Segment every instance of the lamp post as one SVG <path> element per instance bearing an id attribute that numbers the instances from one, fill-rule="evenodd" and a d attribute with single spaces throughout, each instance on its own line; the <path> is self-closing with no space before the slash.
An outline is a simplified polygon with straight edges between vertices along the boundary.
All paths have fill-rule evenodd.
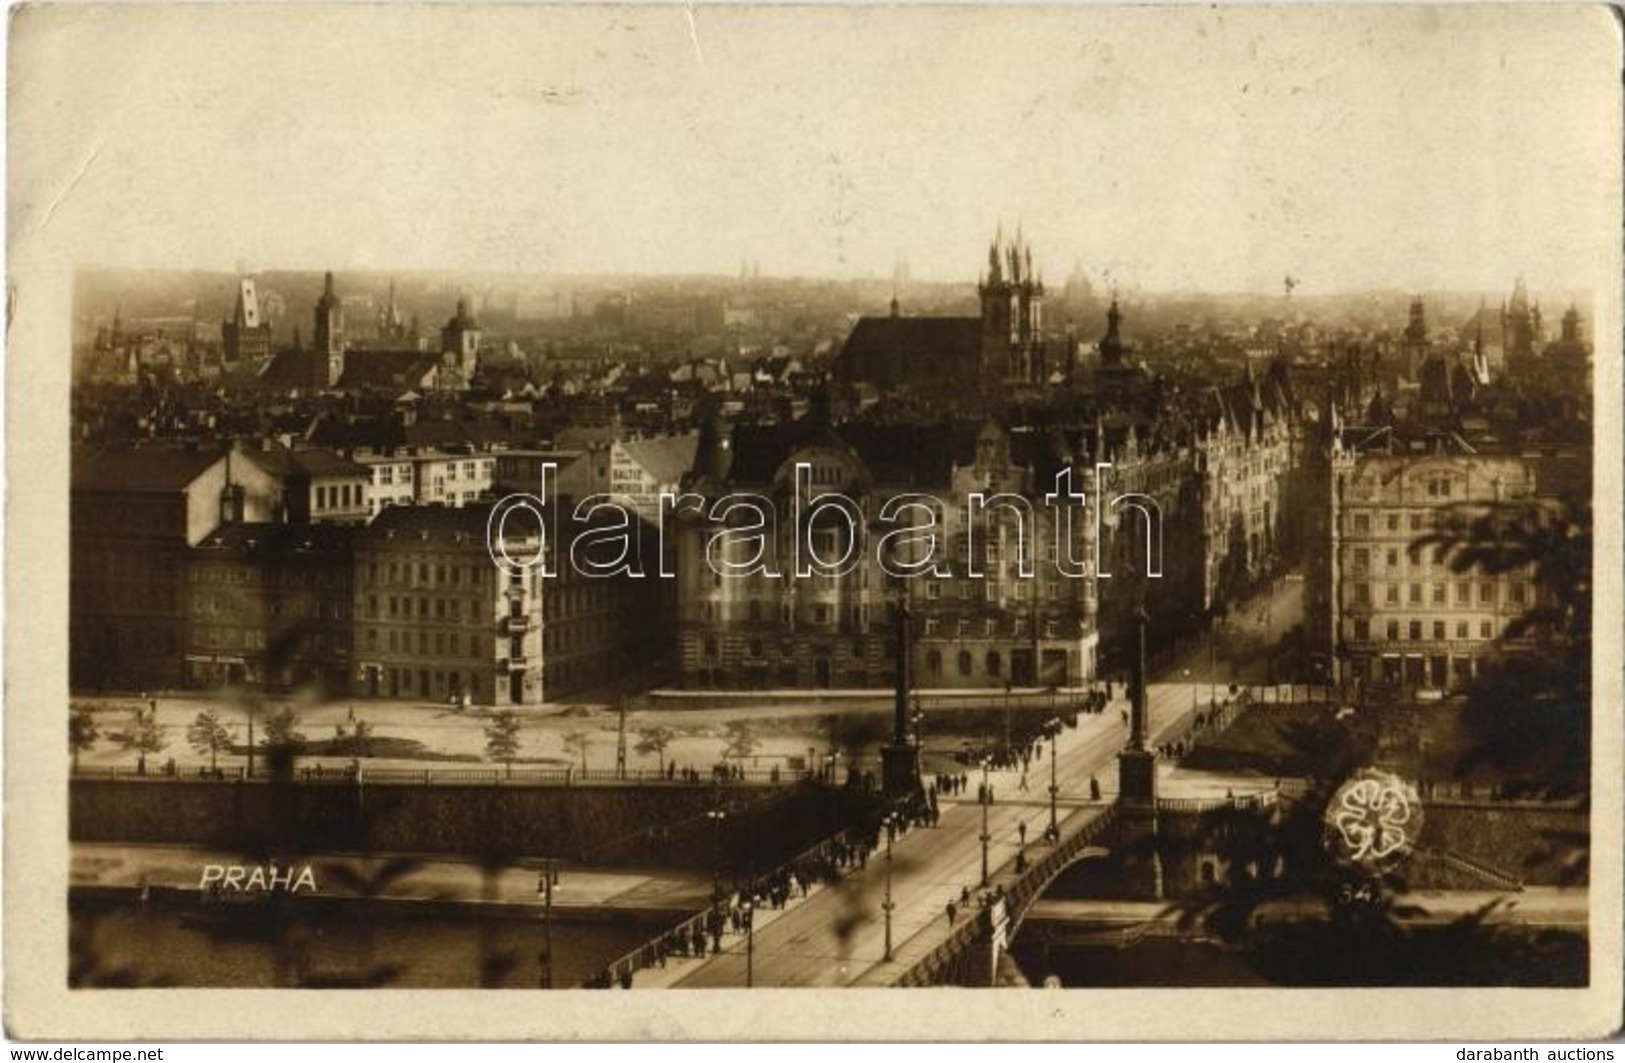
<path id="1" fill-rule="evenodd" d="M 1058 717 L 1051 717 L 1046 726 L 1049 739 L 1051 758 L 1051 777 L 1049 789 L 1050 809 L 1049 832 L 1052 844 L 1058 843 L 1058 813 L 1057 809 L 1058 791 L 1057 766 L 1058 752 L 1058 737 L 1063 727 Z"/>
<path id="2" fill-rule="evenodd" d="M 883 962 L 890 962 L 893 957 L 892 924 L 892 914 L 895 906 L 892 897 L 892 850 L 897 818 L 896 813 L 889 813 L 883 821 L 886 833 L 885 878 L 885 897 L 882 905 L 884 916 L 884 949 Z"/>
<path id="3" fill-rule="evenodd" d="M 1011 745 L 1012 741 L 1011 724 L 1011 699 L 1013 687 L 1013 681 L 1007 678 L 1004 682 L 1005 691 L 1004 706 L 1004 748 L 1007 756 L 1012 752 Z"/>
<path id="4" fill-rule="evenodd" d="M 1216 608 L 1209 613 L 1207 637 L 1208 635 L 1210 687 L 1210 709 L 1216 702 L 1216 634 L 1215 629 L 1218 619 Z"/>
<path id="5" fill-rule="evenodd" d="M 543 897 L 543 917 L 544 939 L 542 959 L 542 988 L 551 990 L 554 986 L 554 973 L 551 910 L 554 890 L 558 881 L 558 873 L 551 858 L 543 861 L 537 889 Z"/>
<path id="6" fill-rule="evenodd" d="M 981 887 L 986 888 L 989 881 L 989 809 L 991 793 L 989 787 L 989 760 L 984 757 L 981 763 L 982 771 L 982 789 L 981 793 L 982 811 L 982 828 L 979 838 L 981 845 Z"/>
<path id="7" fill-rule="evenodd" d="M 742 916 L 746 931 L 746 988 L 753 988 L 753 951 L 754 897 L 745 899 L 742 905 Z"/>
<path id="8" fill-rule="evenodd" d="M 728 814 L 718 806 L 705 814 L 713 822 L 713 854 L 714 858 L 712 899 L 714 905 L 722 899 L 721 875 L 722 863 L 722 824 Z"/>

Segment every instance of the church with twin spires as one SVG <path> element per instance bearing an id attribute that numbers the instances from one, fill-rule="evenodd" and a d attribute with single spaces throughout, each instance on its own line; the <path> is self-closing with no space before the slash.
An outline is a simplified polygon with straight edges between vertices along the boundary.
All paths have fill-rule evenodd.
<path id="1" fill-rule="evenodd" d="M 978 282 L 980 313 L 977 317 L 906 316 L 894 296 L 888 316 L 860 318 L 834 363 L 834 380 L 844 385 L 867 385 L 883 392 L 905 390 L 925 396 L 952 398 L 960 405 L 977 397 L 992 401 L 1014 391 L 1040 388 L 1063 381 L 1071 365 L 1065 341 L 1045 337 L 1043 322 L 1045 287 L 1040 273 L 1034 269 L 1032 251 L 1019 229 L 1013 240 L 1006 240 L 1000 230 L 989 247 L 987 265 Z"/>

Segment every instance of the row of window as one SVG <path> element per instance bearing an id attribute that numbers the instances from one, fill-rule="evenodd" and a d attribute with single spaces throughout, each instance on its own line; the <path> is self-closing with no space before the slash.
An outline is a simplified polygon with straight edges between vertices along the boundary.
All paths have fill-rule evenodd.
<path id="1" fill-rule="evenodd" d="M 360 508 L 364 501 L 364 492 L 361 484 L 346 484 L 325 486 L 321 485 L 315 486 L 316 510 Z"/>
<path id="2" fill-rule="evenodd" d="M 314 597 L 299 597 L 288 600 L 277 598 L 245 598 L 237 595 L 193 594 L 191 613 L 194 617 L 236 616 L 250 616 L 260 613 L 271 618 L 282 617 L 343 620 L 348 612 L 347 601 Z"/>
<path id="3" fill-rule="evenodd" d="M 1451 636 L 1451 621 L 1433 620 L 1429 629 L 1426 621 L 1412 620 L 1405 622 L 1398 620 L 1388 620 L 1385 624 L 1384 633 L 1387 641 L 1394 642 L 1403 640 L 1422 641 L 1430 630 L 1432 641 L 1444 641 Z M 1353 620 L 1351 626 L 1351 637 L 1357 641 L 1368 641 L 1372 638 L 1371 621 L 1362 618 Z M 1458 641 L 1468 641 L 1474 638 L 1472 622 L 1458 619 L 1453 625 L 1454 639 Z M 1490 620 L 1480 620 L 1477 625 L 1477 640 L 1493 640 L 1496 636 L 1496 623 Z"/>
<path id="4" fill-rule="evenodd" d="M 244 627 L 199 625 L 192 628 L 189 643 L 196 650 L 233 650 L 256 651 L 266 649 L 266 634 L 258 627 Z M 278 653 L 283 655 L 301 653 L 325 654 L 331 651 L 347 651 L 350 645 L 345 632 L 314 631 L 288 633 L 292 640 L 291 644 L 279 637 L 277 647 Z"/>
<path id="5" fill-rule="evenodd" d="M 1031 625 L 1026 617 L 1008 618 L 1009 634 L 1014 637 L 1028 637 Z M 983 637 L 997 637 L 1007 620 L 998 618 L 985 618 L 981 623 Z M 927 617 L 923 624 L 923 635 L 936 636 L 945 634 L 945 624 L 939 618 Z M 1045 620 L 1040 623 L 1039 628 L 1045 638 L 1059 638 L 1062 627 L 1060 622 L 1053 620 Z M 954 623 L 954 631 L 959 638 L 971 637 L 974 625 L 972 620 L 961 618 Z"/>
<path id="6" fill-rule="evenodd" d="M 251 564 L 232 565 L 207 564 L 190 567 L 187 581 L 192 584 L 206 584 L 265 585 L 288 587 L 345 587 L 348 582 L 346 569 L 336 566 L 312 568 L 301 565 L 277 565 L 267 568 Z"/>
<path id="7" fill-rule="evenodd" d="M 393 486 L 397 481 L 397 476 L 400 484 L 409 486 L 412 482 L 412 465 L 407 463 L 393 465 L 383 464 L 373 466 L 374 478 L 375 483 L 380 486 Z"/>
<path id="8" fill-rule="evenodd" d="M 1447 605 L 1451 603 L 1450 584 L 1444 582 L 1403 584 L 1390 582 L 1376 584 L 1385 605 L 1400 605 L 1402 600 L 1411 605 L 1423 604 L 1428 601 L 1435 605 Z M 1525 605 L 1529 595 L 1529 585 L 1522 581 L 1511 581 L 1506 584 L 1506 602 L 1513 605 Z M 1478 586 L 1477 605 L 1482 606 L 1494 606 L 1498 600 L 1497 583 L 1493 581 L 1479 581 Z M 1373 583 L 1356 582 L 1351 585 L 1352 602 L 1358 605 L 1371 605 L 1374 600 Z M 1454 605 L 1465 607 L 1474 605 L 1473 584 L 1465 580 L 1454 583 Z"/>
<path id="9" fill-rule="evenodd" d="M 1428 526 L 1424 513 L 1412 512 L 1404 516 L 1398 513 L 1386 513 L 1382 525 L 1388 533 L 1399 533 L 1407 528 L 1412 532 L 1421 532 Z M 1364 512 L 1352 513 L 1352 532 L 1356 535 L 1368 535 L 1372 533 L 1373 524 L 1372 515 Z"/>
<path id="10" fill-rule="evenodd" d="M 1413 565 L 1418 568 L 1431 568 L 1443 562 L 1441 556 L 1436 552 L 1432 552 L 1425 556 L 1418 556 L 1413 562 L 1408 552 L 1394 546 L 1378 552 L 1366 547 L 1356 547 L 1351 552 L 1350 559 L 1355 572 L 1360 575 L 1371 569 L 1373 563 L 1378 557 L 1382 558 L 1384 567 L 1391 570 Z"/>
<path id="11" fill-rule="evenodd" d="M 461 633 L 441 631 L 431 632 L 418 630 L 414 641 L 413 631 L 400 631 L 392 629 L 387 632 L 386 644 L 388 652 L 428 654 L 432 651 L 435 655 L 454 657 L 463 655 L 463 642 Z M 483 636 L 472 632 L 467 639 L 468 656 L 476 658 L 487 657 L 486 642 Z M 380 650 L 379 631 L 375 628 L 367 628 L 366 633 L 366 649 L 373 651 Z"/>
<path id="12" fill-rule="evenodd" d="M 387 617 L 394 619 L 429 619 L 432 612 L 434 620 L 445 621 L 460 621 L 463 616 L 463 600 L 458 598 L 399 596 L 390 595 L 387 599 Z M 379 596 L 370 593 L 367 597 L 366 614 L 367 618 L 377 618 L 379 614 Z M 470 620 L 481 619 L 480 599 L 472 598 L 467 600 L 467 615 Z"/>
<path id="13" fill-rule="evenodd" d="M 490 563 L 454 564 L 406 561 L 385 563 L 369 562 L 367 566 L 367 580 L 370 585 L 399 584 L 413 587 L 460 586 L 466 582 L 469 587 L 483 587 L 485 571 L 491 567 Z"/>

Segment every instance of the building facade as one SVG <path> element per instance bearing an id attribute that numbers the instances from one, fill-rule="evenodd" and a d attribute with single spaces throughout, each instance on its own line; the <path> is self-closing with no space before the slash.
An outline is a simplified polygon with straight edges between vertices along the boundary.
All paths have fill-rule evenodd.
<path id="1" fill-rule="evenodd" d="M 1326 675 L 1358 692 L 1376 687 L 1408 693 L 1425 690 L 1447 692 L 1463 688 L 1487 662 L 1529 649 L 1529 645 L 1504 637 L 1508 623 L 1532 606 L 1536 589 L 1529 570 L 1493 574 L 1474 569 L 1452 572 L 1440 550 L 1416 546 L 1448 516 L 1492 504 L 1533 500 L 1537 491 L 1533 466 L 1516 456 L 1398 445 L 1388 429 L 1337 428 L 1330 452 L 1319 459 L 1326 516 L 1318 525 L 1326 560 L 1310 569 L 1306 598 L 1307 628 Z"/>
<path id="2" fill-rule="evenodd" d="M 348 691 L 352 628 L 352 527 L 229 522 L 222 524 L 189 551 L 187 570 L 187 636 L 184 655 L 186 686 L 244 685 L 278 692 L 309 688 L 327 696 Z"/>
<path id="3" fill-rule="evenodd" d="M 1092 523 L 1078 514 L 1063 530 L 1043 501 L 1055 481 L 1036 465 L 1013 458 L 1010 434 L 993 423 L 971 432 L 939 426 L 830 426 L 813 417 L 784 427 L 744 427 L 702 446 L 691 491 L 705 503 L 681 511 L 676 520 L 678 599 L 677 661 L 686 687 L 879 688 L 893 684 L 897 672 L 894 609 L 904 593 L 912 616 L 912 675 L 922 688 L 1072 687 L 1095 677 L 1097 646 L 1093 579 L 1061 575 L 1054 558 L 1063 538 L 1068 558 L 1091 558 Z M 932 572 L 898 581 L 882 567 L 883 531 L 868 522 L 890 507 L 909 528 L 935 531 Z M 767 502 L 768 527 L 757 540 L 748 534 L 761 512 L 726 501 L 746 494 Z M 720 562 L 746 563 L 759 548 L 773 559 L 768 569 L 747 574 L 719 571 Z M 814 503 L 824 493 L 838 493 L 854 503 L 846 517 Z M 1020 499 L 973 510 L 972 493 Z M 813 565 L 810 558 L 854 560 L 851 564 Z M 904 560 L 925 560 L 923 539 Z"/>
<path id="4" fill-rule="evenodd" d="M 240 453 L 155 449 L 114 452 L 77 451 L 72 457 L 70 507 L 70 684 L 77 689 L 177 687 L 185 682 L 184 653 L 188 619 L 187 588 L 189 551 L 224 522 L 280 520 L 283 506 L 280 482 Z"/>

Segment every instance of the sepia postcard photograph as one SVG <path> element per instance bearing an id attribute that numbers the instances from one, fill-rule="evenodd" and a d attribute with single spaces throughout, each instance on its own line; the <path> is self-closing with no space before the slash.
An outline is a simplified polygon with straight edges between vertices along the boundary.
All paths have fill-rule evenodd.
<path id="1" fill-rule="evenodd" d="M 1603 1038 L 1621 1025 L 1621 24 L 1606 6 L 825 6 L 43 3 L 10 10 L 7 92 L 5 975 L 9 1035 L 87 1039 L 1144 1040 Z"/>

